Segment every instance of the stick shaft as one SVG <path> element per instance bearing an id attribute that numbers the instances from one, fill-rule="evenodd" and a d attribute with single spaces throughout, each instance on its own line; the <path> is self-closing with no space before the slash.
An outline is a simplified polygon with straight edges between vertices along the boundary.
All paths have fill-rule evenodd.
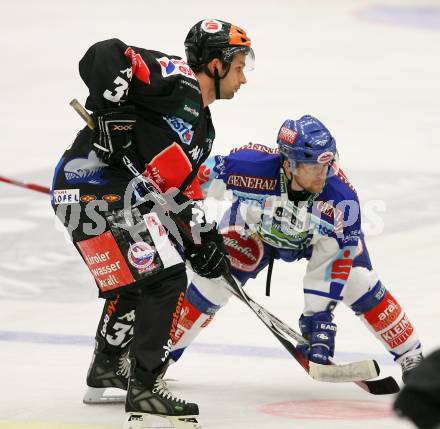
<path id="1" fill-rule="evenodd" d="M 92 117 L 90 115 L 84 107 L 79 103 L 77 99 L 73 99 L 69 104 L 79 115 L 87 124 L 90 129 L 95 129 L 95 124 Z"/>
<path id="2" fill-rule="evenodd" d="M 0 176 L 0 182 L 1 182 L 24 188 L 43 193 L 48 194 L 50 193 L 50 189 L 47 187 L 36 184 L 31 183 L 27 183 L 13 179 L 2 176 Z"/>

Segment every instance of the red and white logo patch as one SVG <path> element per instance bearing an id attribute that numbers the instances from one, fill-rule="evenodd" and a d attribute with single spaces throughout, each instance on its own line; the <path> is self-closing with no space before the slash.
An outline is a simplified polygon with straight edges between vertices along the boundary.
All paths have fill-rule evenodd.
<path id="1" fill-rule="evenodd" d="M 212 19 L 208 20 L 204 20 L 201 25 L 202 30 L 209 33 L 215 33 L 221 30 L 222 28 L 222 23 L 216 20 Z"/>
<path id="2" fill-rule="evenodd" d="M 229 254 L 229 258 L 233 267 L 242 271 L 249 272 L 255 270 L 263 257 L 264 249 L 262 242 L 257 236 L 253 235 L 249 237 L 244 237 L 239 233 L 244 230 L 240 227 L 234 226 L 230 226 L 221 230 L 222 235 Z"/>
<path id="3" fill-rule="evenodd" d="M 207 166 L 204 164 L 199 167 L 199 168 L 197 177 L 201 185 L 202 185 L 208 181 L 211 173 L 211 169 Z"/>
<path id="4" fill-rule="evenodd" d="M 160 65 L 161 69 L 161 73 L 164 78 L 175 75 L 181 75 L 194 80 L 198 80 L 197 79 L 194 73 L 184 60 L 180 59 L 173 58 L 169 58 L 164 56 L 156 59 Z"/>
<path id="5" fill-rule="evenodd" d="M 328 163 L 333 159 L 334 155 L 332 152 L 328 151 L 323 153 L 317 158 L 317 162 L 320 164 L 324 164 Z"/>
<path id="6" fill-rule="evenodd" d="M 154 263 L 155 249 L 151 246 L 144 242 L 135 242 L 137 243 L 131 244 L 127 255 L 128 261 L 137 269 L 140 274 L 152 270 L 157 265 Z"/>
<path id="7" fill-rule="evenodd" d="M 387 343 L 391 348 L 395 348 L 406 342 L 411 335 L 414 331 L 414 329 L 406 314 L 404 314 L 401 320 L 397 324 L 393 326 L 389 329 L 381 334 L 381 336 Z"/>
<path id="8" fill-rule="evenodd" d="M 363 315 L 376 332 L 380 332 L 382 331 L 394 323 L 398 319 L 402 317 L 402 308 L 394 298 L 388 291 L 383 300 L 377 305 Z"/>
<path id="9" fill-rule="evenodd" d="M 194 323 L 195 323 L 202 313 L 197 309 L 190 303 L 185 299 L 181 313 L 180 312 L 179 326 L 181 326 L 187 330 L 191 329 Z"/>
<path id="10" fill-rule="evenodd" d="M 290 145 L 293 145 L 295 140 L 297 136 L 297 132 L 290 129 L 286 127 L 282 127 L 279 133 L 278 139 Z"/>

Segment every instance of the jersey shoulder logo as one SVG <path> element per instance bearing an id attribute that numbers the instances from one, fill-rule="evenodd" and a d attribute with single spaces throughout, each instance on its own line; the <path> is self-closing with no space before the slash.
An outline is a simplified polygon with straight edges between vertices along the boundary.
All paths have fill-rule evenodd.
<path id="1" fill-rule="evenodd" d="M 164 56 L 156 59 L 161 67 L 161 72 L 163 77 L 167 78 L 174 75 L 181 75 L 185 77 L 190 79 L 197 80 L 194 73 L 184 60 L 180 59 L 169 58 Z"/>
<path id="2" fill-rule="evenodd" d="M 86 183 L 93 185 L 103 185 L 109 182 L 103 178 L 104 170 L 108 165 L 101 161 L 96 154 L 95 151 L 90 151 L 86 157 L 80 157 L 72 159 L 65 164 L 64 168 L 64 172 L 67 183 L 72 184 Z"/>

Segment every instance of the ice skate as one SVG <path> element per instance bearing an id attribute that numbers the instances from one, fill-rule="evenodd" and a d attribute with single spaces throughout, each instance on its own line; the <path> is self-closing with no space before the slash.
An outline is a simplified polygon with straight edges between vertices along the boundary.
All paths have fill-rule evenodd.
<path id="1" fill-rule="evenodd" d="M 110 354 L 102 352 L 103 345 L 98 339 L 93 356 L 87 375 L 87 383 L 88 389 L 83 398 L 83 402 L 87 404 L 108 403 L 123 403 L 125 400 L 125 392 L 122 390 L 127 390 L 130 365 L 130 361 L 128 356 L 129 350 L 128 346 L 119 354 Z"/>
<path id="2" fill-rule="evenodd" d="M 416 350 L 411 350 L 399 357 L 396 361 L 401 365 L 402 371 L 402 381 L 406 384 L 408 378 L 413 370 L 421 363 L 423 359 L 423 355 L 421 349 L 414 349 Z"/>
<path id="3" fill-rule="evenodd" d="M 197 429 L 201 427 L 198 421 L 198 416 L 199 412 L 197 404 L 188 402 L 175 396 L 169 391 L 167 386 L 160 376 L 149 373 L 138 368 L 133 368 L 130 376 L 125 407 L 127 415 L 124 424 L 123 429 L 145 429 L 153 427 L 159 427 L 181 429 Z"/>

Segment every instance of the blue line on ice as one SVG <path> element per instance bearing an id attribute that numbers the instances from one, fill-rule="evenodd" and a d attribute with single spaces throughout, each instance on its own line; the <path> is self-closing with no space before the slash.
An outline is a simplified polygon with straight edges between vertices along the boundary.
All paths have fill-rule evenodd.
<path id="1" fill-rule="evenodd" d="M 253 346 L 226 344 L 200 343 L 195 342 L 190 347 L 188 351 L 211 354 L 222 355 L 242 356 L 266 358 L 286 358 L 291 359 L 289 353 L 280 347 Z M 39 344 L 71 345 L 92 347 L 94 343 L 93 337 L 84 335 L 58 334 L 31 332 L 14 331 L 0 331 L 0 341 L 17 342 L 22 342 Z M 374 355 L 363 353 L 352 353 L 340 352 L 335 355 L 338 361 L 352 361 L 375 358 L 381 364 L 393 364 L 393 359 L 389 356 L 384 354 L 378 355 Z"/>

